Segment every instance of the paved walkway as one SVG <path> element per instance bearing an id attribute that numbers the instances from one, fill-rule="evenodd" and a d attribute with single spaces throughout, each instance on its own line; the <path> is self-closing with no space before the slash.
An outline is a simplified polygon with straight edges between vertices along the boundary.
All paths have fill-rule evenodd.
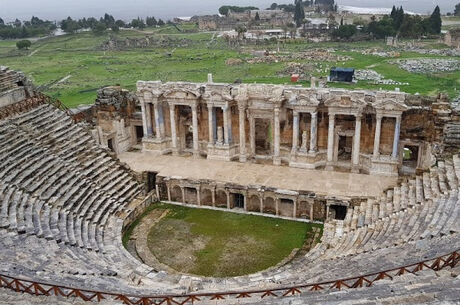
<path id="1" fill-rule="evenodd" d="M 311 170 L 282 166 L 266 165 L 249 163 L 229 162 L 200 159 L 194 159 L 190 157 L 177 157 L 169 155 L 161 155 L 149 152 L 127 152 L 119 155 L 120 160 L 126 163 L 135 171 L 155 171 L 164 176 L 173 176 L 192 179 L 207 179 L 244 185 L 260 185 L 289 190 L 298 190 L 311 191 L 324 196 L 350 197 L 355 196 L 379 196 L 384 189 L 395 186 L 397 181 L 397 177 L 388 177 L 320 170 Z"/>

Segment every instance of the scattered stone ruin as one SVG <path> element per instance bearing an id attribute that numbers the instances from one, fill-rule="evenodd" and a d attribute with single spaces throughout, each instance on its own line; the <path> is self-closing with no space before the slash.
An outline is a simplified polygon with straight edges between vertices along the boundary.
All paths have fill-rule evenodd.
<path id="1" fill-rule="evenodd" d="M 172 38 L 169 36 L 147 36 L 140 38 L 130 38 L 132 37 L 121 38 L 114 36 L 110 36 L 109 40 L 105 41 L 101 46 L 101 50 L 112 51 L 129 49 L 142 48 L 146 48 L 154 46 L 157 47 L 186 47 L 190 45 L 190 40 L 183 38 Z"/>
<path id="2" fill-rule="evenodd" d="M 22 72 L 18 72 L 11 70 L 7 67 L 3 66 L 0 66 L 0 107 L 4 107 L 25 99 L 34 95 L 34 89 L 31 83 L 27 80 L 25 76 Z"/>

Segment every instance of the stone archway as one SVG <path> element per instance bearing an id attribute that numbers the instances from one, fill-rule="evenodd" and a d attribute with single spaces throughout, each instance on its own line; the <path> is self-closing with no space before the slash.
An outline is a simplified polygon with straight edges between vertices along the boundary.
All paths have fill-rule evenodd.
<path id="1" fill-rule="evenodd" d="M 263 213 L 269 214 L 276 215 L 276 206 L 275 199 L 271 197 L 265 197 L 264 200 Z"/>
<path id="2" fill-rule="evenodd" d="M 254 212 L 260 212 L 260 197 L 256 195 L 250 195 L 247 201 L 247 211 Z"/>
<path id="3" fill-rule="evenodd" d="M 193 187 L 185 187 L 184 189 L 184 193 L 185 197 L 184 200 L 185 202 L 183 203 L 196 205 L 198 204 L 197 199 L 197 189 Z"/>
<path id="4" fill-rule="evenodd" d="M 216 192 L 215 205 L 217 207 L 223 208 L 227 208 L 227 196 L 225 191 L 221 190 L 217 190 Z"/>
<path id="5" fill-rule="evenodd" d="M 280 199 L 279 206 L 279 214 L 280 216 L 289 217 L 293 217 L 294 211 L 294 207 L 295 201 L 291 199 Z"/>
<path id="6" fill-rule="evenodd" d="M 201 199 L 201 205 L 208 206 L 212 206 L 212 194 L 211 190 L 206 188 L 202 188 L 201 191 L 201 196 L 200 201 Z"/>
<path id="7" fill-rule="evenodd" d="M 182 193 L 181 187 L 177 185 L 176 185 L 171 188 L 171 201 L 176 202 L 183 202 Z"/>

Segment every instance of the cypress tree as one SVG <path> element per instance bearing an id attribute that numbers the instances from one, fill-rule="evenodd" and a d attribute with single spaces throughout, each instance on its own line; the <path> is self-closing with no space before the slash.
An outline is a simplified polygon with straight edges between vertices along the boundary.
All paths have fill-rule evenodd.
<path id="1" fill-rule="evenodd" d="M 430 17 L 431 32 L 434 34 L 440 34 L 441 30 L 442 22 L 441 17 L 440 10 L 439 6 L 436 6 L 431 16 Z"/>
<path id="2" fill-rule="evenodd" d="M 295 8 L 294 19 L 296 23 L 297 27 L 300 27 L 304 18 L 305 18 L 305 13 L 303 7 L 302 0 L 296 0 L 295 4 Z"/>

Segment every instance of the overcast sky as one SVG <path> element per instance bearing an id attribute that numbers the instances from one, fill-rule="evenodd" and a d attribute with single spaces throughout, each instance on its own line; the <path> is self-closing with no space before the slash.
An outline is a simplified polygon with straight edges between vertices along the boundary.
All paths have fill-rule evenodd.
<path id="1" fill-rule="evenodd" d="M 262 9 L 268 7 L 272 2 L 283 3 L 290 3 L 295 1 L 283 0 L 170 0 L 0 0 L 0 17 L 10 22 L 13 18 L 28 19 L 33 15 L 43 19 L 58 20 L 62 19 L 68 16 L 75 18 L 87 17 L 91 16 L 98 17 L 107 12 L 115 16 L 115 18 L 128 20 L 137 16 L 144 17 L 150 15 L 166 19 L 181 16 L 187 16 L 209 14 L 217 13 L 218 8 L 223 4 L 240 5 L 250 5 L 258 7 Z M 401 5 L 408 10 L 419 13 L 425 13 L 431 11 L 438 4 L 443 12 L 453 11 L 454 7 L 460 0 L 336 0 L 339 5 L 345 5 L 365 7 L 390 7 L 394 4 Z"/>

